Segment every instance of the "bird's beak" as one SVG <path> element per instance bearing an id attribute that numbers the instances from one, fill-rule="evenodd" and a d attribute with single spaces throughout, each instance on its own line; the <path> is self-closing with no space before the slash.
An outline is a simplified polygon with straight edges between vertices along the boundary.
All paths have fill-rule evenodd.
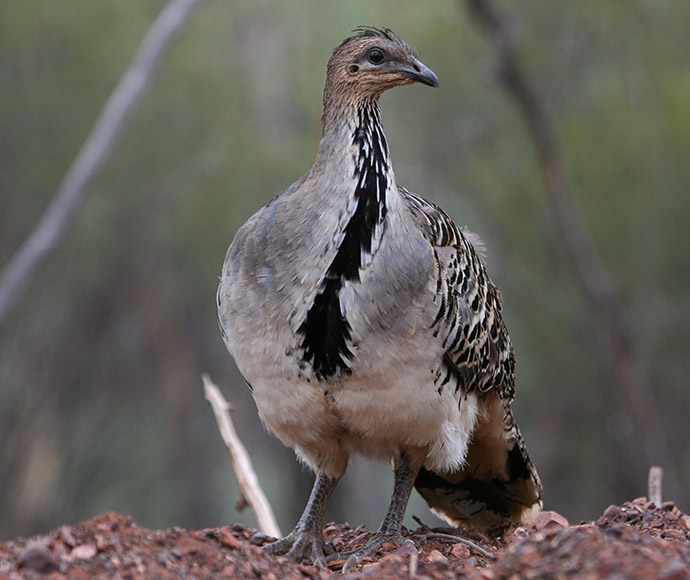
<path id="1" fill-rule="evenodd" d="M 405 63 L 398 71 L 412 80 L 433 87 L 439 87 L 439 80 L 434 72 L 417 59 L 413 59 L 411 63 Z"/>

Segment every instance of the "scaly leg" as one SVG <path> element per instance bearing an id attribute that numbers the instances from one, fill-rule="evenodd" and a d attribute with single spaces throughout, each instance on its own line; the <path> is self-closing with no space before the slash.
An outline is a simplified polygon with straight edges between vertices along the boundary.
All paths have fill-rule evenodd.
<path id="1" fill-rule="evenodd" d="M 408 456 L 403 452 L 394 472 L 394 489 L 388 509 L 376 534 L 362 546 L 351 553 L 338 555 L 341 557 L 348 556 L 341 572 L 345 573 L 352 570 L 360 563 L 363 558 L 376 552 L 385 542 L 394 541 L 398 543 L 412 542 L 402 537 L 401 533 L 402 523 L 407 505 L 416 476 L 419 469 L 413 468 Z"/>
<path id="2" fill-rule="evenodd" d="M 338 483 L 338 479 L 329 477 L 323 474 L 317 474 L 311 494 L 301 518 L 291 533 L 284 538 L 276 541 L 264 547 L 265 551 L 271 554 L 286 555 L 294 561 L 298 562 L 304 559 L 310 559 L 313 564 L 322 567 L 327 566 L 324 551 L 325 543 L 322 529 L 327 500 Z"/>

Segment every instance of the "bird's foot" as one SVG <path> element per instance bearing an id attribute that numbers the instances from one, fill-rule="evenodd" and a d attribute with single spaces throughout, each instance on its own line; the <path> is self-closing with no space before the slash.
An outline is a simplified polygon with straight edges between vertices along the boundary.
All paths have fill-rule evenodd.
<path id="1" fill-rule="evenodd" d="M 364 544 L 356 550 L 349 552 L 333 554 L 326 559 L 329 561 L 337 559 L 341 560 L 346 559 L 342 569 L 342 574 L 355 570 L 365 557 L 375 554 L 385 543 L 394 542 L 401 546 L 408 544 L 417 552 L 417 548 L 413 541 L 403 536 L 398 532 L 378 532 Z"/>
<path id="2" fill-rule="evenodd" d="M 270 554 L 277 555 L 285 555 L 290 559 L 296 562 L 309 561 L 313 564 L 322 568 L 326 568 L 326 556 L 333 552 L 332 544 L 326 544 L 322 534 L 319 532 L 314 532 L 306 530 L 300 530 L 296 528 L 287 536 L 263 547 L 264 551 Z"/>

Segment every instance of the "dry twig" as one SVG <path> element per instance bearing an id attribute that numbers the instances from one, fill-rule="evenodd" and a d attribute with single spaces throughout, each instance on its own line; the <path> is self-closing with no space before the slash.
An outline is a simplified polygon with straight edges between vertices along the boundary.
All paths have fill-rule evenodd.
<path id="1" fill-rule="evenodd" d="M 426 533 L 414 536 L 420 540 L 429 539 L 440 539 L 449 540 L 454 542 L 463 544 L 483 557 L 488 560 L 494 560 L 495 556 L 482 548 L 475 543 L 461 536 L 450 534 L 435 532 Z"/>
<path id="2" fill-rule="evenodd" d="M 409 565 L 408 572 L 408 578 L 417 578 L 418 564 L 419 557 L 419 553 L 415 550 L 410 555 Z"/>
<path id="3" fill-rule="evenodd" d="M 648 500 L 654 503 L 659 508 L 662 504 L 662 490 L 663 468 L 656 466 L 652 466 L 649 471 L 648 482 Z"/>
<path id="4" fill-rule="evenodd" d="M 219 389 L 212 381 L 208 375 L 204 373 L 203 378 L 205 396 L 213 409 L 221 435 L 228 449 L 241 493 L 254 514 L 260 529 L 267 535 L 278 538 L 282 536 L 269 503 L 260 486 L 247 451 L 240 440 L 234 428 L 229 411 L 231 406 L 225 399 Z"/>
<path id="5" fill-rule="evenodd" d="M 0 274 L 0 323 L 2 321 L 37 268 L 56 248 L 63 237 L 72 218 L 84 199 L 87 187 L 110 153 L 134 108 L 151 82 L 165 50 L 200 0 L 170 0 L 156 19 L 144 38 L 131 64 L 108 99 L 85 142 L 43 214 L 35 229 L 13 255 Z"/>

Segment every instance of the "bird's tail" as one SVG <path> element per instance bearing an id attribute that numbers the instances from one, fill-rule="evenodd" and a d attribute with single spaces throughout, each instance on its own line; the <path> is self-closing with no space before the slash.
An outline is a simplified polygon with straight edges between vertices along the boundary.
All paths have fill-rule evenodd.
<path id="1" fill-rule="evenodd" d="M 435 513 L 454 526 L 476 529 L 491 535 L 498 535 L 509 527 L 529 522 L 538 514 L 542 506 L 541 496 L 542 486 L 535 468 L 527 452 L 521 435 L 508 406 L 501 405 L 503 417 L 502 433 L 496 433 L 496 422 L 486 416 L 478 422 L 473 439 L 468 449 L 467 460 L 463 469 L 453 473 L 439 474 L 422 467 L 415 481 L 415 487 Z"/>

